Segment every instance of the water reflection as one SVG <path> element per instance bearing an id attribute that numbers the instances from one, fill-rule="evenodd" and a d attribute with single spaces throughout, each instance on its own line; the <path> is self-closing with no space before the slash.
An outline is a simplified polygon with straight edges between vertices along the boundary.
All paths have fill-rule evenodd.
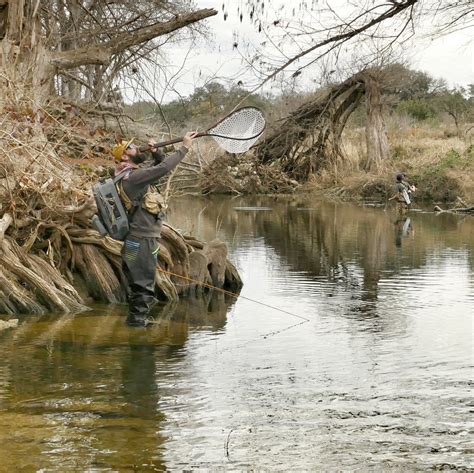
<path id="1" fill-rule="evenodd" d="M 194 376 L 213 384 L 217 396 L 210 395 L 207 404 L 214 406 L 219 396 L 220 412 L 202 412 L 192 401 L 197 394 L 193 387 L 185 398 L 193 420 L 174 414 L 181 427 L 196 428 L 194 438 L 214 446 L 232 431 L 232 466 L 243 468 L 267 467 L 312 469 L 367 468 L 381 467 L 408 469 L 466 468 L 468 449 L 466 441 L 468 408 L 469 365 L 472 361 L 472 330 L 474 221 L 453 216 L 410 211 L 407 220 L 397 221 L 397 215 L 389 209 L 365 208 L 353 205 L 279 198 L 221 199 L 209 202 L 204 212 L 197 213 L 198 202 L 185 202 L 190 214 L 183 216 L 178 206 L 170 218 L 204 238 L 222 237 L 232 248 L 232 258 L 244 275 L 243 296 L 249 295 L 312 319 L 310 323 L 256 343 L 256 335 L 264 335 L 277 327 L 284 328 L 292 322 L 273 311 L 265 311 L 239 300 L 239 317 L 227 331 L 227 339 L 242 341 L 231 347 L 233 371 L 221 370 L 230 359 L 226 351 L 217 351 L 218 359 L 211 358 L 214 352 L 204 345 L 193 358 Z M 167 464 L 184 468 L 182 457 L 191 454 L 189 437 L 183 446 L 170 440 L 167 451 Z M 225 464 L 216 449 L 204 452 L 199 464 L 204 466 Z M 220 376 L 210 376 L 209 365 L 213 365 Z M 261 451 L 269 453 L 270 459 L 261 458 Z M 200 361 L 209 355 L 214 363 Z M 264 212 L 254 208 L 267 207 Z"/>
<path id="2" fill-rule="evenodd" d="M 237 300 L 216 293 L 156 308 L 157 324 L 142 330 L 125 326 L 126 306 L 100 307 L 78 317 L 40 317 L 22 320 L 18 328 L 0 333 L 0 451 L 4 470 L 89 471 L 275 470 L 309 471 L 351 469 L 419 470 L 469 468 L 469 427 L 472 380 L 472 308 L 474 300 L 474 223 L 473 219 L 411 211 L 402 221 L 391 210 L 292 198 L 215 198 L 211 200 L 190 199 L 175 203 L 169 219 L 178 227 L 208 241 L 218 237 L 226 242 L 244 281 L 244 289 Z"/>
<path id="3" fill-rule="evenodd" d="M 414 237 L 414 230 L 412 222 L 410 217 L 404 216 L 399 216 L 394 224 L 395 230 L 395 245 L 397 248 L 401 248 L 403 238 L 410 236 Z"/>
<path id="4" fill-rule="evenodd" d="M 218 236 L 232 246 L 234 259 L 245 253 L 247 247 L 262 239 L 266 248 L 271 248 L 285 264 L 289 266 L 294 274 L 304 273 L 304 278 L 312 280 L 315 284 L 301 286 L 300 278 L 296 278 L 294 290 L 323 293 L 327 298 L 349 292 L 351 300 L 350 307 L 351 312 L 369 315 L 380 315 L 377 306 L 379 299 L 381 281 L 384 289 L 390 286 L 395 292 L 400 288 L 410 290 L 415 282 L 406 277 L 407 270 L 421 271 L 435 260 L 440 261 L 439 254 L 446 248 L 460 256 L 472 272 L 474 268 L 473 244 L 474 236 L 472 220 L 450 215 L 437 215 L 432 213 L 412 212 L 401 218 L 393 210 L 356 206 L 357 205 L 311 201 L 304 198 L 282 199 L 271 197 L 255 197 L 251 198 L 221 198 L 207 205 L 205 211 L 200 214 L 197 223 L 188 216 L 198 214 L 197 207 L 203 208 L 203 202 L 186 202 L 191 212 L 184 217 L 176 211 L 170 216 L 185 228 L 191 228 L 206 238 L 215 237 L 216 221 L 220 231 Z M 432 284 L 427 278 L 420 277 L 416 284 Z M 287 290 L 292 288 L 290 282 L 281 282 Z"/>
<path id="5" fill-rule="evenodd" d="M 98 307 L 89 313 L 73 316 L 47 316 L 24 320 L 16 330 L 0 333 L 0 349 L 4 355 L 0 367 L 0 453 L 3 471 L 37 470 L 63 471 L 92 469 L 146 471 L 161 471 L 165 468 L 162 456 L 162 446 L 166 439 L 160 433 L 165 415 L 158 408 L 162 391 L 166 392 L 167 378 L 185 354 L 183 349 L 192 330 L 219 332 L 225 326 L 227 313 L 233 301 L 223 294 L 209 293 L 204 297 L 157 307 L 153 313 L 158 323 L 146 329 L 131 329 L 125 325 L 126 306 Z"/>

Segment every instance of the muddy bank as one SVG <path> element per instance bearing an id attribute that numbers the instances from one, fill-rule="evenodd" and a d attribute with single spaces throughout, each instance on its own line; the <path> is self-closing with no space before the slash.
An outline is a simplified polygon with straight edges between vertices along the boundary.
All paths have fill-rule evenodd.
<path id="1" fill-rule="evenodd" d="M 401 171 L 405 173 L 409 182 L 417 187 L 415 199 L 429 205 L 435 203 L 456 203 L 461 200 L 467 203 L 474 203 L 474 147 L 470 146 L 463 151 L 451 148 L 440 157 L 430 155 L 407 157 L 400 161 L 395 155 L 392 162 L 379 171 L 370 173 L 358 171 L 346 171 L 337 176 L 328 173 L 314 178 L 304 186 L 304 191 L 312 191 L 319 192 L 331 197 L 361 200 L 387 200 L 394 192 L 395 177 L 396 173 Z"/>

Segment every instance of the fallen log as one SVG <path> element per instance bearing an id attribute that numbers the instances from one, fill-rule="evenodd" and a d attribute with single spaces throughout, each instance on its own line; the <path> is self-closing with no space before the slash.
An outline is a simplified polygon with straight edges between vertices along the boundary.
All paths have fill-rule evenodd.
<path id="1" fill-rule="evenodd" d="M 447 212 L 452 213 L 473 214 L 474 214 L 474 206 L 466 207 L 462 208 L 456 207 L 448 209 L 443 209 L 437 205 L 434 207 L 434 211 L 440 213 Z"/>

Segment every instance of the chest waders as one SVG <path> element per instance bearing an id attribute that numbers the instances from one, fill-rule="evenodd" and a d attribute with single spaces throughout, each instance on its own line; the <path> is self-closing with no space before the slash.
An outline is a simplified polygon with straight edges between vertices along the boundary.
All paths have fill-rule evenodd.
<path id="1" fill-rule="evenodd" d="M 123 271 L 127 279 L 129 291 L 128 297 L 129 311 L 127 319 L 127 325 L 137 327 L 144 327 L 148 324 L 147 319 L 151 308 L 155 301 L 154 293 L 155 289 L 155 278 L 158 252 L 159 246 L 156 237 L 141 237 L 128 234 L 126 238 L 121 251 Z M 162 206 L 157 204 L 156 197 L 146 197 L 158 192 L 151 186 L 137 199 L 132 201 L 124 191 L 122 181 L 118 186 L 118 191 L 123 202 L 129 213 L 130 222 L 139 207 L 154 215 L 156 220 L 163 218 Z"/>

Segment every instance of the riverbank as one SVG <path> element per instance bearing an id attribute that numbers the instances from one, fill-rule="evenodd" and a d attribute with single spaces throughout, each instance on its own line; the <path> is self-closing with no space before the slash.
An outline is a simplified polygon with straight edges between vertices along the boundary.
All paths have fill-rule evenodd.
<path id="1" fill-rule="evenodd" d="M 113 174 L 114 163 L 109 151 L 114 141 L 110 134 L 86 125 L 87 114 L 79 120 L 77 113 L 61 113 L 61 108 L 37 111 L 14 104 L 14 110 L 4 109 L 0 138 L 0 148 L 5 151 L 0 158 L 0 314 L 44 314 L 50 312 L 68 313 L 87 310 L 90 300 L 107 303 L 125 303 L 127 296 L 127 283 L 122 269 L 121 254 L 122 242 L 102 237 L 91 226 L 91 219 L 97 211 L 91 188 L 99 179 Z M 235 268 L 227 258 L 227 248 L 219 241 L 202 242 L 189 235 L 185 235 L 164 224 L 160 238 L 155 291 L 160 300 L 175 301 L 182 295 L 201 293 L 205 284 L 236 292 L 243 286 Z"/>
<path id="2" fill-rule="evenodd" d="M 452 137 L 447 129 L 412 128 L 403 132 L 389 134 L 392 153 L 390 160 L 376 171 L 368 172 L 359 169 L 359 164 L 363 153 L 360 133 L 353 132 L 344 140 L 348 156 L 348 162 L 338 170 L 323 173 L 315 177 L 302 188 L 304 192 L 313 191 L 332 197 L 355 200 L 387 200 L 393 193 L 396 172 L 405 172 L 408 181 L 417 187 L 416 200 L 434 203 L 455 202 L 459 199 L 469 203 L 474 202 L 474 145 L 466 138 Z"/>
<path id="3" fill-rule="evenodd" d="M 398 122 L 389 123 L 388 137 L 391 153 L 390 158 L 375 169 L 368 171 L 363 168 L 366 157 L 365 130 L 361 128 L 349 129 L 343 137 L 342 150 L 345 157 L 340 157 L 332 164 L 312 175 L 306 183 L 296 182 L 291 175 L 291 171 L 283 171 L 287 162 L 283 159 L 263 165 L 251 154 L 240 156 L 219 156 L 215 159 L 210 159 L 201 176 L 201 188 L 205 194 L 271 194 L 312 193 L 331 198 L 361 201 L 373 200 L 385 202 L 394 194 L 395 174 L 402 171 L 406 176 L 408 181 L 417 187 L 416 200 L 435 205 L 463 201 L 470 206 L 474 200 L 474 147 L 471 136 L 466 133 L 462 136 L 457 135 L 447 125 L 418 127 L 403 126 Z"/>

